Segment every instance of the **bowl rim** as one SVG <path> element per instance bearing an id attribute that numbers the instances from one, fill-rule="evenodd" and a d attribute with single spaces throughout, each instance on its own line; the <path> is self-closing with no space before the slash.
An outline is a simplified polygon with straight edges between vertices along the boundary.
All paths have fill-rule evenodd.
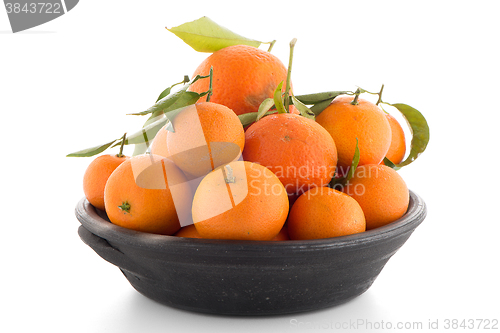
<path id="1" fill-rule="evenodd" d="M 281 251 L 288 250 L 312 251 L 335 247 L 349 248 L 354 247 L 358 248 L 371 246 L 375 243 L 389 239 L 413 230 L 425 219 L 427 212 L 426 204 L 420 196 L 410 190 L 410 197 L 408 210 L 400 219 L 378 228 L 351 235 L 328 238 L 308 240 L 266 241 L 205 239 L 191 238 L 154 234 L 127 229 L 113 224 L 102 217 L 84 196 L 77 204 L 75 208 L 75 214 L 82 226 L 92 233 L 111 242 L 135 248 L 162 251 L 173 246 L 187 248 L 211 247 L 224 245 L 242 250 L 252 250 L 266 248 L 266 250 L 273 249 Z"/>

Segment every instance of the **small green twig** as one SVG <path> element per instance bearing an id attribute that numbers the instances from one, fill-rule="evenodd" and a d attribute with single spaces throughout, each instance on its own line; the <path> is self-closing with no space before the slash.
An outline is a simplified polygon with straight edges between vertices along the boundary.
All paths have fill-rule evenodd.
<path id="1" fill-rule="evenodd" d="M 351 103 L 353 105 L 358 105 L 359 103 L 358 104 L 358 100 L 360 93 L 360 89 L 358 88 L 355 93 L 355 97 Z"/>
<path id="2" fill-rule="evenodd" d="M 122 157 L 124 156 L 123 154 L 123 150 L 126 138 L 126 134 L 128 133 L 124 133 L 124 135 L 123 135 L 121 144 L 119 152 L 116 156 L 118 157 Z"/>
<path id="3" fill-rule="evenodd" d="M 384 88 L 384 84 L 382 84 L 381 88 L 378 94 L 378 99 L 376 103 L 377 107 L 381 101 L 382 103 L 382 93 Z"/>
<path id="4" fill-rule="evenodd" d="M 291 76 L 293 57 L 293 53 L 295 45 L 297 41 L 298 40 L 294 37 L 290 43 L 290 52 L 288 68 L 287 75 L 285 90 L 284 106 L 287 113 L 288 111 L 289 113 L 289 101 L 290 103 L 289 96 L 290 88 Z"/>
<path id="5" fill-rule="evenodd" d="M 212 95 L 212 91 L 213 77 L 213 66 L 211 66 L 209 74 L 209 89 L 208 94 L 206 100 L 206 102 L 209 102 Z"/>
<path id="6" fill-rule="evenodd" d="M 276 40 L 274 40 L 268 44 L 270 44 L 270 45 L 267 51 L 267 52 L 271 52 L 271 51 L 273 47 L 276 42 Z"/>

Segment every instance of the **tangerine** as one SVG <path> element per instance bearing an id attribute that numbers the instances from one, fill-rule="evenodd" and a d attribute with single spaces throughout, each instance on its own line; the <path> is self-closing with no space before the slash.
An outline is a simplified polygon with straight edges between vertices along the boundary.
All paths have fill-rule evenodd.
<path id="1" fill-rule="evenodd" d="M 334 174 L 337 161 L 337 152 L 335 142 L 327 131 L 313 120 L 294 114 L 282 113 L 265 116 L 250 126 L 245 132 L 245 148 L 243 152 L 244 160 L 264 165 L 276 174 L 283 184 L 290 195 L 304 192 L 312 187 L 323 186 L 329 183 Z"/>
<path id="2" fill-rule="evenodd" d="M 209 101 L 225 105 L 239 115 L 251 112 L 257 112 L 260 105 L 266 98 L 272 98 L 275 90 L 281 81 L 286 82 L 287 74 L 287 69 L 278 58 L 269 52 L 248 45 L 235 45 L 218 50 L 205 59 L 193 73 L 193 78 L 197 75 L 207 76 L 213 67 L 212 94 Z M 202 79 L 193 83 L 188 90 L 201 93 L 209 90 L 209 79 Z M 206 101 L 206 96 L 202 96 L 199 101 Z M 284 83 L 282 92 L 286 91 Z"/>
<path id="3" fill-rule="evenodd" d="M 169 158 L 182 170 L 188 174 L 197 177 L 204 176 L 216 168 L 237 159 L 244 149 L 245 139 L 244 129 L 239 119 L 232 110 L 223 105 L 210 102 L 201 102 L 184 108 L 172 121 L 174 132 L 167 130 L 168 123 L 161 129 L 153 141 L 151 148 L 151 153 L 161 155 Z"/>
<path id="4" fill-rule="evenodd" d="M 355 171 L 353 176 L 347 183 L 343 190 L 343 192 L 348 194 L 357 201 L 363 210 L 366 220 L 367 229 L 373 229 L 395 221 L 403 216 L 407 210 L 409 202 L 409 190 L 403 178 L 393 169 L 384 165 L 366 165 L 358 167 Z"/>
<path id="5" fill-rule="evenodd" d="M 327 187 L 318 187 L 310 190 L 301 195 L 293 205 L 287 222 L 288 232 L 291 239 L 298 240 L 328 238 L 353 234 L 362 232 L 366 230 L 366 224 L 364 214 L 359 204 L 351 197 L 337 190 Z"/>
<path id="6" fill-rule="evenodd" d="M 404 131 L 399 122 L 390 114 L 386 113 L 386 116 L 389 122 L 391 129 L 392 137 L 390 146 L 388 151 L 385 157 L 387 157 L 392 163 L 397 164 L 401 163 L 405 157 L 406 149 L 406 144 Z"/>
<path id="7" fill-rule="evenodd" d="M 169 160 L 157 155 L 144 154 L 135 156 L 120 164 L 110 176 L 105 187 L 104 196 L 106 212 L 111 222 L 122 227 L 144 232 L 171 235 L 180 230 L 179 215 L 185 214 L 191 200 L 191 190 L 183 173 Z"/>
<path id="8" fill-rule="evenodd" d="M 219 239 L 260 240 L 269 240 L 278 235 L 286 220 L 289 208 L 287 194 L 279 179 L 268 169 L 260 165 L 244 161 L 235 161 L 213 171 L 203 178 L 196 191 L 193 199 L 192 212 L 194 224 L 202 238 Z"/>
<path id="9" fill-rule="evenodd" d="M 119 154 L 117 155 L 102 155 L 94 159 L 89 165 L 84 173 L 83 182 L 83 188 L 85 196 L 90 203 L 96 208 L 101 210 L 105 210 L 104 199 L 104 188 L 109 177 L 118 166 L 130 157 Z"/>
<path id="10" fill-rule="evenodd" d="M 360 153 L 359 165 L 370 164 L 379 164 L 383 159 L 389 149 L 391 141 L 391 129 L 384 112 L 375 104 L 363 99 L 358 98 L 358 104 L 354 105 L 352 104 L 354 97 L 345 95 L 336 97 L 328 107 L 317 116 L 316 121 L 328 131 L 333 138 L 337 147 L 338 153 L 338 166 L 340 174 L 345 174 L 350 166 L 355 152 L 356 142 L 358 138 L 358 146 Z"/>

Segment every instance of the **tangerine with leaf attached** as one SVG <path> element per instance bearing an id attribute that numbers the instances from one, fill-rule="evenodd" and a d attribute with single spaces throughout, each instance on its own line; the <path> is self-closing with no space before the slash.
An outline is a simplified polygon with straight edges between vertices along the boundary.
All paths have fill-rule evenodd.
<path id="1" fill-rule="evenodd" d="M 181 169 L 188 174 L 197 177 L 204 176 L 216 168 L 239 158 L 244 148 L 245 142 L 245 136 L 243 127 L 239 119 L 232 110 L 223 105 L 210 102 L 202 102 L 186 107 L 176 115 L 171 124 L 165 125 L 158 133 L 153 141 L 151 148 L 151 153 L 160 155 L 170 158 Z M 173 131 L 169 130 L 169 126 L 173 127 Z"/>
<path id="2" fill-rule="evenodd" d="M 352 104 L 355 97 L 344 95 L 335 98 L 330 105 L 326 108 L 317 116 L 316 121 L 328 131 L 333 138 L 337 147 L 338 153 L 338 166 L 342 174 L 346 173 L 352 161 L 355 152 L 356 140 L 357 138 L 360 154 L 359 165 L 370 164 L 377 164 L 381 162 L 389 149 L 391 141 L 391 130 L 390 125 L 383 111 L 375 104 L 360 98 L 357 99 L 357 104 Z"/>
<path id="3" fill-rule="evenodd" d="M 388 151 L 385 157 L 387 157 L 392 163 L 397 164 L 401 163 L 405 157 L 406 149 L 406 144 L 404 131 L 397 119 L 390 114 L 386 112 L 386 116 L 389 122 L 391 129 L 392 136 L 391 137 L 391 143 Z"/>
<path id="4" fill-rule="evenodd" d="M 205 76 L 209 74 L 211 68 L 213 68 L 213 73 L 211 102 L 222 104 L 230 108 L 238 115 L 253 112 L 257 112 L 260 105 L 266 98 L 272 98 L 275 90 L 281 82 L 286 82 L 287 74 L 287 69 L 279 58 L 268 52 L 255 47 L 244 45 L 235 45 L 226 47 L 213 53 L 201 63 L 193 74 L 193 78 L 197 75 Z M 209 79 L 201 79 L 189 86 L 190 91 L 201 93 L 209 90 Z M 203 96 L 199 101 L 206 101 L 207 96 Z"/>

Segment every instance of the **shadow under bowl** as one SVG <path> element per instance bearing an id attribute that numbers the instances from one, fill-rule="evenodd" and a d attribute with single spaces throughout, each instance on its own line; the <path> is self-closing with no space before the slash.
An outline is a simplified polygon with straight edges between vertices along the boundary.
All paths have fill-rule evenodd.
<path id="1" fill-rule="evenodd" d="M 142 294 L 149 298 L 166 305 L 191 311 L 223 315 L 278 315 L 316 310 L 341 304 L 360 295 L 370 287 L 388 260 L 406 241 L 426 216 L 425 202 L 416 194 L 410 191 L 409 209 L 401 219 L 382 227 L 353 235 L 324 239 L 297 241 L 247 241 L 196 239 L 150 234 L 126 229 L 110 223 L 104 212 L 97 210 L 84 198 L 76 206 L 75 213 L 81 224 L 78 230 L 81 239 L 105 260 L 119 267 L 132 286 Z"/>

